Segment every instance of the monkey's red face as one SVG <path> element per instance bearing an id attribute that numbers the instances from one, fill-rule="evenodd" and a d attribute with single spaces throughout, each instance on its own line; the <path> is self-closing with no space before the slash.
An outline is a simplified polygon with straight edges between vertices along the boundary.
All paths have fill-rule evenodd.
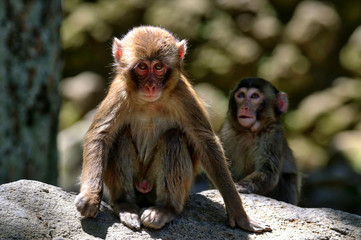
<path id="1" fill-rule="evenodd" d="M 239 124 L 244 127 L 249 128 L 255 127 L 257 126 L 253 126 L 257 123 L 257 111 L 262 103 L 264 99 L 264 95 L 259 89 L 255 88 L 239 88 L 234 95 L 235 100 L 238 108 L 237 112 L 237 116 Z"/>
<path id="2" fill-rule="evenodd" d="M 150 61 L 145 60 L 138 63 L 135 67 L 135 72 L 138 79 L 139 92 L 140 98 L 148 102 L 153 102 L 159 99 L 162 93 L 163 88 L 164 84 L 164 79 L 167 72 L 167 66 L 163 63 L 157 60 Z"/>
<path id="3" fill-rule="evenodd" d="M 113 43 L 113 53 L 116 70 L 120 77 L 124 72 L 127 77 L 121 79 L 127 83 L 127 89 L 132 96 L 132 100 L 140 99 L 140 104 L 160 101 L 162 96 L 176 87 L 179 77 L 177 73 L 181 72 L 182 63 L 186 50 L 186 40 L 179 41 L 167 31 L 156 27 L 143 27 L 136 28 L 131 31 L 120 40 L 115 37 Z"/>

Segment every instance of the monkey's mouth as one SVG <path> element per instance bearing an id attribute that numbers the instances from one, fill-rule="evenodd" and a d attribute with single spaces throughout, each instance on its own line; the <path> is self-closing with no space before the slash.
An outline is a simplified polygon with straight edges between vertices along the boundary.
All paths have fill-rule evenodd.
<path id="1" fill-rule="evenodd" d="M 238 117 L 241 119 L 253 119 L 253 116 L 242 115 Z"/>
<path id="2" fill-rule="evenodd" d="M 142 99 L 146 101 L 147 102 L 153 102 L 159 99 L 161 95 L 161 92 L 159 91 L 157 92 L 149 93 L 145 93 L 143 92 L 140 94 Z"/>
<path id="3" fill-rule="evenodd" d="M 238 118 L 238 122 L 239 122 L 241 126 L 248 128 L 252 126 L 252 125 L 255 121 L 255 117 L 253 116 L 243 115 L 239 115 Z"/>

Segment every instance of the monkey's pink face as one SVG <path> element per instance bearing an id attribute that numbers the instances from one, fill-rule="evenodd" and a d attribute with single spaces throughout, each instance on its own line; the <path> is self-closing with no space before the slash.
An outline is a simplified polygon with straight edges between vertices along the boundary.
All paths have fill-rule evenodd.
<path id="1" fill-rule="evenodd" d="M 145 60 L 138 63 L 135 68 L 135 72 L 138 78 L 139 94 L 142 99 L 147 102 L 152 102 L 157 101 L 160 97 L 162 93 L 164 85 L 164 80 L 167 70 L 167 66 L 161 62 L 156 60 L 150 61 Z"/>
<path id="2" fill-rule="evenodd" d="M 262 92 L 261 92 L 256 88 L 240 88 L 234 95 L 234 97 L 238 107 L 237 114 L 238 121 L 240 125 L 246 128 L 251 128 L 257 121 L 257 111 L 259 107 L 263 101 L 264 96 Z"/>

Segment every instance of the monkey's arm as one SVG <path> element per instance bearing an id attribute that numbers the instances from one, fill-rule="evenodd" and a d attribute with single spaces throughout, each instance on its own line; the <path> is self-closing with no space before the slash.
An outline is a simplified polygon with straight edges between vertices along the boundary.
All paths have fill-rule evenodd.
<path id="1" fill-rule="evenodd" d="M 183 105 L 188 109 L 187 120 L 189 128 L 185 129 L 188 136 L 195 147 L 195 151 L 204 169 L 214 184 L 219 190 L 224 200 L 229 221 L 230 226 L 233 227 L 237 226 L 248 231 L 254 232 L 271 231 L 270 227 L 248 218 L 248 217 L 243 207 L 241 199 L 237 192 L 226 163 L 226 160 L 223 149 L 219 140 L 213 131 L 207 117 L 206 112 L 200 102 L 190 96 L 187 99 L 192 101 L 188 101 Z"/>
<path id="2" fill-rule="evenodd" d="M 119 114 L 120 104 L 114 100 L 117 94 L 117 89 L 111 87 L 107 96 L 101 104 L 98 110 L 93 122 L 88 131 L 85 137 L 83 156 L 83 165 L 81 177 L 81 187 L 80 192 L 75 201 L 76 208 L 84 217 L 96 217 L 101 201 L 103 189 L 103 175 L 105 160 L 106 160 L 109 149 L 116 134 L 116 130 L 119 126 L 119 121 L 117 115 Z"/>
<path id="3" fill-rule="evenodd" d="M 282 152 L 283 146 L 283 131 L 281 126 L 275 125 L 273 129 L 268 132 L 263 133 L 262 137 L 259 138 L 257 145 L 257 149 L 253 157 L 255 171 L 244 178 L 235 184 L 238 192 L 243 193 L 249 193 L 264 194 L 273 189 L 278 183 L 283 164 Z"/>
<path id="4" fill-rule="evenodd" d="M 253 232 L 258 232 L 269 231 L 272 229 L 268 226 L 253 220 L 248 217 L 243 207 L 241 199 L 237 192 L 232 179 L 226 163 L 226 159 L 218 137 L 213 132 L 211 129 L 201 129 L 197 128 L 195 132 L 199 133 L 198 137 L 196 150 L 198 153 L 203 167 L 208 175 L 223 197 L 225 204 L 230 226 L 233 227 L 237 226 L 245 230 Z"/>

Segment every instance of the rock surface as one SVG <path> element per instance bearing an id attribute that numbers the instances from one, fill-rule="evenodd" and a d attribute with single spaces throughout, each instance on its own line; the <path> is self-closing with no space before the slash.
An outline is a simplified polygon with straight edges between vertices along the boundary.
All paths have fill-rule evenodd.
<path id="1" fill-rule="evenodd" d="M 82 219 L 76 210 L 73 203 L 75 195 L 64 191 L 57 187 L 34 181 L 26 180 L 21 180 L 16 182 L 0 185 L 0 239 L 193 239 L 324 239 L 361 239 L 361 216 L 346 213 L 330 209 L 310 209 L 298 207 L 256 195 L 242 195 L 245 208 L 250 217 L 271 225 L 273 231 L 261 234 L 255 234 L 228 227 L 222 199 L 217 190 L 211 190 L 191 195 L 183 213 L 172 222 L 160 230 L 152 230 L 144 228 L 140 231 L 133 231 L 122 225 L 112 212 L 106 203 L 102 203 L 101 210 L 96 219 Z"/>

